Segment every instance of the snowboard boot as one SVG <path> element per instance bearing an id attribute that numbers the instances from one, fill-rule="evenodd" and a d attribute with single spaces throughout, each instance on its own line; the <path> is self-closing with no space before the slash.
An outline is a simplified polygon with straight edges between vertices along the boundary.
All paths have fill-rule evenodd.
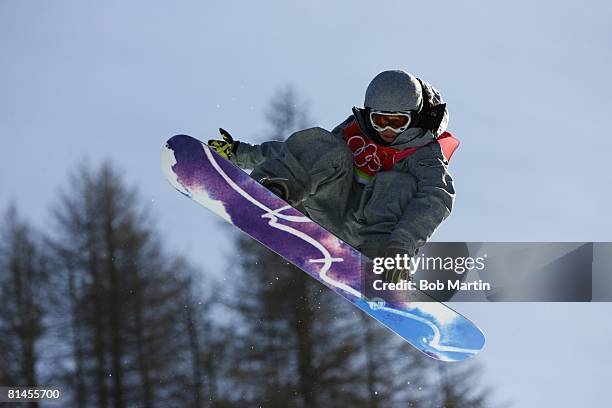
<path id="1" fill-rule="evenodd" d="M 261 184 L 277 196 L 285 201 L 289 202 L 289 189 L 287 183 L 287 179 L 279 178 L 271 178 L 265 177 L 259 180 L 260 185 Z"/>
<path id="2" fill-rule="evenodd" d="M 302 203 L 303 200 L 291 197 L 288 183 L 287 182 L 288 180 L 284 178 L 274 178 L 264 177 L 259 180 L 260 185 L 261 184 L 274 194 L 280 198 L 287 202 L 304 214 L 307 214 L 305 209 Z"/>

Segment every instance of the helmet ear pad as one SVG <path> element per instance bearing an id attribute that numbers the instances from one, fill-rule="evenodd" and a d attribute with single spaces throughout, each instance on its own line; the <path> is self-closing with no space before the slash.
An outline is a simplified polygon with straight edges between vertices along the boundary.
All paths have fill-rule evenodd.
<path id="1" fill-rule="evenodd" d="M 428 130 L 434 131 L 439 128 L 444 116 L 446 109 L 446 103 L 442 103 L 434 106 L 426 106 L 419 112 L 414 121 L 414 126 L 412 122 L 409 127 L 419 127 L 423 129 Z"/>

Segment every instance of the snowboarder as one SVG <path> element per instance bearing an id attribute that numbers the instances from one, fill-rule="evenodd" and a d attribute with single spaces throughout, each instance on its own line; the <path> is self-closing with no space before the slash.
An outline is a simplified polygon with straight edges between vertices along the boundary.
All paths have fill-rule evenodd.
<path id="1" fill-rule="evenodd" d="M 251 176 L 324 227 L 371 258 L 378 256 L 394 257 L 399 254 L 413 257 L 452 210 L 455 193 L 452 178 L 447 169 L 448 161 L 459 142 L 446 130 L 448 123 L 448 112 L 439 92 L 431 85 L 403 71 L 394 70 L 381 72 L 371 82 L 366 90 L 363 108 L 353 108 L 352 115 L 330 132 L 318 127 L 297 131 L 284 142 L 271 141 L 256 145 L 235 141 L 226 130 L 220 129 L 223 140 L 210 140 L 208 144 L 211 148 L 243 169 L 253 169 Z M 395 281 L 406 278 L 405 271 L 395 271 L 386 281 Z"/>

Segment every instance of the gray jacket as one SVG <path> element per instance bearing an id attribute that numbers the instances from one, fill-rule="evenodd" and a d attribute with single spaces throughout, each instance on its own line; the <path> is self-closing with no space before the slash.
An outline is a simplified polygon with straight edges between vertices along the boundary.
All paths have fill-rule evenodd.
<path id="1" fill-rule="evenodd" d="M 390 171 L 377 173 L 366 186 L 352 186 L 348 198 L 349 203 L 337 203 L 338 197 L 329 196 L 329 200 L 333 202 L 334 210 L 340 205 L 346 206 L 347 210 L 343 212 L 343 222 L 346 226 L 346 231 L 338 232 L 342 239 L 356 246 L 373 242 L 384 242 L 388 245 L 405 248 L 409 253 L 414 254 L 418 248 L 425 244 L 443 220 L 447 218 L 452 210 L 455 194 L 452 177 L 448 171 L 448 162 L 443 153 L 440 145 L 436 140 L 446 129 L 448 122 L 448 114 L 446 111 L 439 127 L 433 130 L 426 130 L 419 128 L 409 128 L 399 136 L 391 146 L 400 149 L 411 147 L 420 147 L 413 154 L 395 164 Z M 268 159 L 276 159 L 287 155 L 286 142 L 271 141 L 256 145 L 241 142 L 238 146 L 233 160 L 239 167 L 247 169 L 255 168 Z M 304 137 L 311 140 L 322 138 L 329 141 L 331 137 L 336 141 L 332 148 L 348 149 L 343 139 L 343 128 L 356 119 L 362 130 L 367 135 L 367 124 L 360 109 L 354 109 L 354 113 L 330 133 L 319 128 L 308 129 L 295 133 L 291 138 Z M 424 97 L 437 105 L 442 101 L 439 93 L 428 84 L 423 83 Z M 321 166 L 309 163 L 303 165 L 307 172 L 309 168 Z M 317 149 L 312 143 L 303 143 L 311 149 Z M 331 149 L 328 143 L 321 157 Z M 326 226 L 324 220 L 315 220 Z M 297 157 L 301 157 L 299 152 L 293 152 Z M 297 142 L 292 146 L 301 146 Z"/>

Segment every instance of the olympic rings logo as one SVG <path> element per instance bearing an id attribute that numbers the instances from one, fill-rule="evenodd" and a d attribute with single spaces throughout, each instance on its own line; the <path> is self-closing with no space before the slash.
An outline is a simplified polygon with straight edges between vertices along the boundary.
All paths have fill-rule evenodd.
<path id="1" fill-rule="evenodd" d="M 367 143 L 365 139 L 359 135 L 355 135 L 347 139 L 347 144 L 353 153 L 354 161 L 355 166 L 359 168 L 367 167 L 370 171 L 375 172 L 379 171 L 382 166 L 381 158 L 378 151 L 378 146 L 373 143 Z M 382 152 L 386 157 L 386 152 Z"/>

